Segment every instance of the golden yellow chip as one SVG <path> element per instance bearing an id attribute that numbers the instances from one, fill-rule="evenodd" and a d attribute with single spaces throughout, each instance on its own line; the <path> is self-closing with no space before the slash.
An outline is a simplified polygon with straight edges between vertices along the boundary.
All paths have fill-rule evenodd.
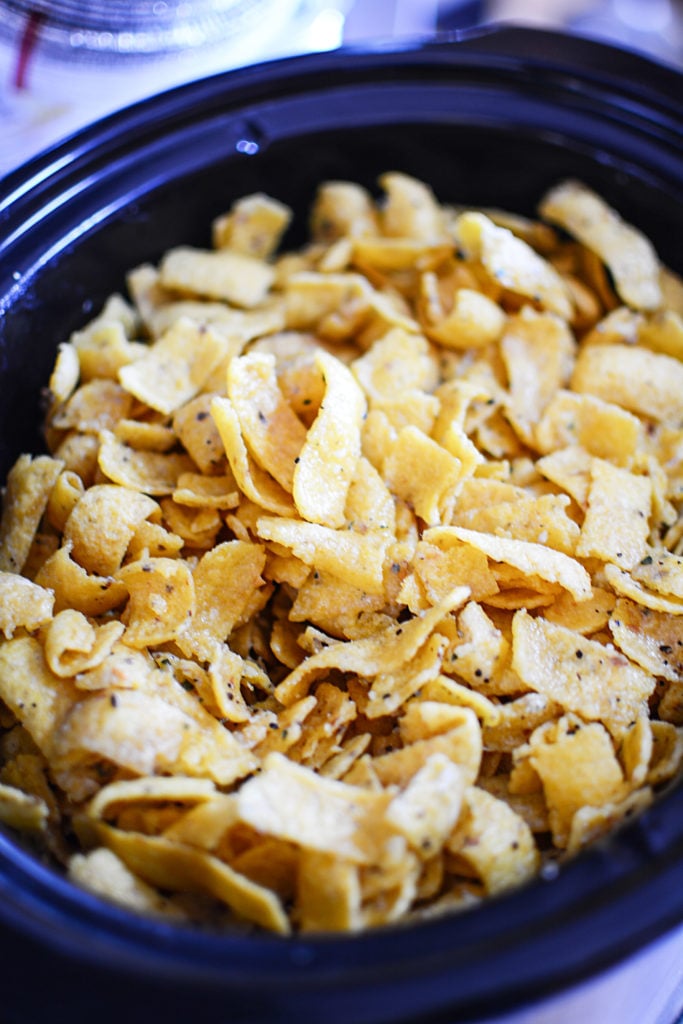
<path id="1" fill-rule="evenodd" d="M 48 815 L 48 808 L 44 801 L 32 794 L 25 793 L 21 790 L 0 782 L 0 820 L 3 824 L 22 831 L 41 831 L 46 827 Z"/>
<path id="2" fill-rule="evenodd" d="M 584 806 L 597 807 L 612 803 L 625 795 L 624 777 L 609 734 L 601 724 L 594 722 L 587 724 L 574 717 L 567 717 L 552 725 L 543 727 L 530 739 L 530 762 L 541 779 L 549 812 L 549 819 L 555 843 L 560 847 L 567 845 L 574 815 Z"/>
<path id="3" fill-rule="evenodd" d="M 207 777 L 221 785 L 227 785 L 251 773 L 256 765 L 255 758 L 207 713 L 198 721 L 199 716 L 192 717 L 179 707 L 156 695 L 135 690 L 122 690 L 82 696 L 63 716 L 51 739 L 56 772 L 85 767 L 96 758 L 104 758 L 136 774 L 143 775 L 162 773 Z"/>
<path id="4" fill-rule="evenodd" d="M 525 297 L 539 302 L 551 312 L 566 320 L 572 317 L 572 304 L 569 290 L 560 276 L 551 265 L 535 252 L 529 245 L 506 228 L 497 226 L 482 213 L 466 212 L 459 217 L 454 228 L 457 241 L 469 256 L 480 260 L 494 280 L 504 287 Z"/>
<path id="5" fill-rule="evenodd" d="M 673 681 L 680 679 L 683 674 L 683 631 L 680 619 L 675 616 L 647 608 L 623 598 L 618 598 L 609 621 L 609 627 L 616 644 L 626 655 L 653 675 Z"/>
<path id="6" fill-rule="evenodd" d="M 120 442 L 111 431 L 101 431 L 98 464 L 101 471 L 108 480 L 122 487 L 145 494 L 157 496 L 169 494 L 176 489 L 179 476 L 183 473 L 192 471 L 193 465 L 188 456 L 173 452 L 165 453 L 138 451 Z"/>
<path id="7" fill-rule="evenodd" d="M 36 575 L 34 583 L 54 592 L 54 609 L 56 613 L 65 609 L 72 608 L 86 615 L 100 615 L 123 604 L 127 596 L 127 591 L 124 585 L 111 577 L 102 577 L 90 574 L 71 557 L 71 545 L 67 542 L 46 560 Z"/>
<path id="8" fill-rule="evenodd" d="M 300 515 L 310 522 L 331 527 L 343 526 L 346 500 L 361 451 L 361 423 L 366 410 L 366 402 L 361 390 L 350 372 L 341 362 L 322 350 L 316 356 L 316 364 L 325 381 L 325 393 L 323 403 L 316 419 L 307 434 L 293 471 L 293 497 Z"/>
<path id="9" fill-rule="evenodd" d="M 215 394 L 205 393 L 186 403 L 175 412 L 173 419 L 173 430 L 196 465 L 203 474 L 208 475 L 220 473 L 225 464 L 225 451 L 217 428 L 211 414 L 211 404 Z"/>
<path id="10" fill-rule="evenodd" d="M 509 380 L 509 392 L 506 413 L 515 430 L 526 444 L 533 445 L 535 427 L 549 403 L 559 390 L 567 384 L 573 367 L 575 345 L 570 331 L 564 322 L 554 316 L 538 313 L 526 306 L 520 313 L 508 320 L 501 341 L 500 348 Z"/>
<path id="11" fill-rule="evenodd" d="M 197 508 L 207 508 L 224 509 L 236 508 L 239 504 L 239 495 L 234 478 L 232 474 L 220 476 L 205 477 L 201 474 L 188 473 L 181 474 L 178 480 L 178 485 L 172 496 L 175 503 Z"/>
<path id="12" fill-rule="evenodd" d="M 310 770 L 294 764 L 279 754 L 271 753 L 264 759 L 262 773 L 241 786 L 237 799 L 239 818 L 263 833 L 280 837 L 307 848 L 333 854 L 357 863 L 371 863 L 382 860 L 387 836 L 382 821 L 390 798 L 390 794 L 376 794 L 338 781 L 322 778 Z"/>
<path id="13" fill-rule="evenodd" d="M 32 632 L 51 620 L 54 603 L 54 593 L 17 574 L 0 571 L 0 630 L 7 639 L 11 639 L 19 627 Z"/>
<path id="14" fill-rule="evenodd" d="M 595 193 L 580 182 L 566 181 L 552 188 L 542 199 L 539 208 L 542 217 L 562 227 L 593 251 L 607 264 L 614 278 L 617 291 L 625 302 L 637 309 L 654 309 L 660 305 L 662 298 L 659 282 L 659 264 L 652 245 L 638 230 L 627 224 Z"/>
<path id="15" fill-rule="evenodd" d="M 125 641 L 130 647 L 139 648 L 160 644 L 174 639 L 189 625 L 196 608 L 195 588 L 192 574 L 186 564 L 176 559 L 150 558 L 129 563 L 117 572 L 117 580 L 127 588 L 129 599 L 124 615 L 126 626 Z"/>
<path id="16" fill-rule="evenodd" d="M 201 643 L 203 639 L 225 640 L 239 622 L 247 609 L 254 593 L 264 582 L 261 576 L 265 563 L 265 551 L 261 545 L 233 539 L 218 545 L 202 556 L 192 574 L 194 601 L 191 615 L 184 620 L 184 634 L 191 638 L 191 642 Z M 179 636 L 179 643 L 184 644 L 185 640 Z"/>
<path id="17" fill-rule="evenodd" d="M 271 476 L 259 467 L 249 453 L 242 436 L 239 418 L 230 400 L 219 396 L 212 398 L 210 405 L 212 415 L 232 471 L 240 489 L 249 499 L 264 509 L 285 517 L 294 514 L 294 506 L 290 496 Z"/>
<path id="18" fill-rule="evenodd" d="M 271 541 L 291 550 L 298 559 L 322 572 L 327 572 L 348 584 L 371 594 L 382 594 L 384 587 L 383 569 L 388 545 L 391 539 L 385 532 L 375 531 L 366 534 L 349 530 L 336 530 L 313 523 L 283 518 L 261 517 L 257 523 L 257 534 L 263 541 Z"/>
<path id="19" fill-rule="evenodd" d="M 606 579 L 614 591 L 619 595 L 628 598 L 637 604 L 654 611 L 678 615 L 683 615 L 683 599 L 674 595 L 670 596 L 662 594 L 640 583 L 630 574 L 614 565 L 606 565 L 604 570 Z"/>
<path id="20" fill-rule="evenodd" d="M 224 250 L 213 252 L 185 247 L 179 247 L 166 254 L 160 266 L 160 282 L 165 287 L 217 299 L 221 299 L 235 306 L 247 309 L 257 306 L 265 297 L 274 279 L 274 271 L 269 265 L 262 261 L 241 253 Z"/>
<path id="21" fill-rule="evenodd" d="M 476 348 L 483 348 L 499 340 L 505 328 L 505 314 L 499 305 L 483 293 L 464 287 L 457 290 L 452 308 L 446 315 L 425 325 L 425 330 L 429 337 L 448 349 L 461 350 Z"/>
<path id="22" fill-rule="evenodd" d="M 620 466 L 628 466 L 639 446 L 642 434 L 642 426 L 637 417 L 616 405 L 589 394 L 581 394 L 559 389 L 547 405 L 535 429 L 535 440 L 541 452 L 551 452 L 557 449 L 575 445 L 594 456 L 611 461 Z"/>
<path id="23" fill-rule="evenodd" d="M 228 394 L 240 422 L 240 430 L 251 455 L 260 467 L 271 475 L 288 492 L 292 492 L 295 468 L 306 438 L 306 430 L 281 393 L 275 374 L 275 356 L 253 352 L 230 361 L 228 372 Z"/>
<path id="24" fill-rule="evenodd" d="M 402 665 L 414 655 L 447 614 L 467 600 L 469 592 L 465 586 L 455 589 L 436 606 L 402 625 L 393 623 L 372 636 L 353 641 L 334 643 L 308 658 L 290 673 L 276 688 L 275 695 L 284 705 L 290 705 L 305 694 L 313 679 L 333 668 L 370 677 L 382 671 L 389 671 Z"/>
<path id="25" fill-rule="evenodd" d="M 638 476 L 602 460 L 594 459 L 591 465 L 587 511 L 576 550 L 577 555 L 586 558 L 593 557 L 616 564 L 625 569 L 631 569 L 646 555 L 652 492 L 650 480 L 646 477 Z"/>
<path id="26" fill-rule="evenodd" d="M 52 416 L 58 407 L 68 400 L 78 384 L 80 375 L 79 358 L 73 345 L 68 343 L 59 343 L 57 350 L 57 355 L 48 386 L 49 390 L 50 407 L 49 414 Z"/>
<path id="27" fill-rule="evenodd" d="M 458 820 L 460 813 L 465 786 L 462 770 L 444 755 L 436 753 L 431 756 L 411 780 L 406 788 L 393 799 L 386 810 L 386 817 L 391 826 L 404 837 L 421 858 L 426 859 L 440 851 Z"/>
<path id="28" fill-rule="evenodd" d="M 323 853 L 307 849 L 302 852 L 300 861 L 297 911 L 303 929 L 308 932 L 348 931 L 353 932 L 361 929 L 363 921 L 361 910 L 361 893 L 357 865 L 334 854 Z"/>
<path id="29" fill-rule="evenodd" d="M 624 345 L 584 347 L 578 356 L 571 384 L 572 390 L 592 395 L 606 402 L 620 405 L 628 411 L 674 425 L 680 424 L 683 416 L 683 364 L 669 356 L 653 353 L 647 349 Z"/>
<path id="30" fill-rule="evenodd" d="M 71 557 L 90 573 L 105 576 L 111 575 L 120 567 L 129 544 L 138 526 L 159 511 L 157 503 L 150 497 L 130 489 L 106 484 L 89 487 L 76 503 L 64 526 L 64 540 L 71 548 Z M 103 544 L 102 531 L 106 524 L 107 543 Z"/>
<path id="31" fill-rule="evenodd" d="M 465 528 L 444 526 L 430 532 L 428 537 L 438 543 L 443 538 L 451 536 L 480 550 L 491 559 L 513 567 L 525 575 L 534 574 L 551 583 L 557 583 L 572 594 L 577 601 L 586 600 L 590 595 L 590 577 L 581 564 L 573 558 L 537 543 L 500 537 Z"/>
<path id="32" fill-rule="evenodd" d="M 375 234 L 377 229 L 377 219 L 371 197 L 367 190 L 354 182 L 342 181 L 329 181 L 321 184 L 318 188 L 311 213 L 311 227 L 313 236 L 319 240 L 328 241 L 347 236 L 353 236 L 364 233 Z"/>
<path id="33" fill-rule="evenodd" d="M 476 508 L 459 515 L 457 508 L 453 517 L 453 524 L 493 535 L 541 544 L 569 555 L 574 555 L 580 531 L 578 526 L 566 513 L 570 502 L 568 496 L 551 494 L 520 498 L 512 502 L 503 502 L 483 508 Z"/>
<path id="34" fill-rule="evenodd" d="M 646 810 L 652 802 L 654 792 L 648 787 L 644 787 L 616 802 L 606 804 L 596 808 L 589 806 L 581 807 L 574 815 L 567 844 L 567 851 L 569 855 L 575 854 L 589 844 L 599 840 L 636 815 Z"/>
<path id="35" fill-rule="evenodd" d="M 45 632 L 45 658 L 52 672 L 61 677 L 71 677 L 97 667 L 109 656 L 114 645 L 124 631 L 123 623 L 116 621 L 108 622 L 96 627 L 92 626 L 81 612 L 69 609 L 60 612 L 50 621 Z"/>
<path id="36" fill-rule="evenodd" d="M 522 610 L 517 613 L 513 621 L 513 666 L 526 686 L 558 702 L 568 711 L 576 712 L 587 720 L 605 722 L 615 734 L 620 734 L 646 710 L 646 700 L 654 690 L 655 680 L 650 674 L 632 663 L 617 651 L 566 628 L 532 616 Z"/>
<path id="37" fill-rule="evenodd" d="M 172 413 L 199 392 L 212 371 L 224 355 L 225 347 L 220 337 L 209 327 L 204 327 L 182 317 L 150 347 L 148 353 L 119 371 L 119 381 L 126 390 L 151 408 L 166 415 Z"/>
<path id="38" fill-rule="evenodd" d="M 488 894 L 493 895 L 518 886 L 532 878 L 538 870 L 540 856 L 530 829 L 524 820 L 505 803 L 484 790 L 476 787 L 469 787 L 465 794 L 466 813 L 448 843 L 449 849 L 465 861 L 482 881 Z"/>
<path id="39" fill-rule="evenodd" d="M 20 573 L 23 568 L 42 516 L 47 506 L 51 492 L 64 466 L 62 461 L 45 456 L 32 457 L 23 454 L 17 461 L 8 475 L 0 527 L 0 571 Z"/>
<path id="40" fill-rule="evenodd" d="M 49 425 L 60 430 L 75 429 L 83 433 L 89 433 L 97 435 L 101 430 L 112 430 L 119 419 L 127 417 L 131 411 L 133 398 L 117 382 L 98 378 L 83 385 L 74 393 L 65 406 L 57 410 Z"/>
<path id="41" fill-rule="evenodd" d="M 589 599 L 577 604 L 569 594 L 565 592 L 556 597 L 552 604 L 544 609 L 543 616 L 549 621 L 575 631 L 584 635 L 590 635 L 601 630 L 607 625 L 616 600 L 615 595 L 602 587 L 594 587 Z"/>
<path id="42" fill-rule="evenodd" d="M 431 527 L 448 521 L 453 511 L 462 476 L 462 463 L 416 427 L 406 426 L 399 432 L 384 461 L 383 473 L 390 489 L 415 509 L 416 514 Z"/>
<path id="43" fill-rule="evenodd" d="M 171 900 L 133 874 L 116 854 L 102 846 L 85 854 L 76 854 L 69 859 L 68 870 L 69 878 L 77 884 L 99 895 L 131 910 L 150 915 L 156 915 L 182 922 L 186 918 L 180 907 L 174 905 Z"/>
<path id="44" fill-rule="evenodd" d="M 292 217 L 292 212 L 288 207 L 269 196 L 262 193 L 255 193 L 237 200 L 226 215 L 215 220 L 212 226 L 213 243 L 216 248 L 229 248 L 237 252 L 260 259 L 264 259 L 270 256 L 278 246 L 281 236 L 286 229 Z"/>
<path id="45" fill-rule="evenodd" d="M 100 824 L 98 831 L 104 844 L 110 849 L 134 872 L 149 883 L 165 890 L 198 892 L 212 896 L 228 905 L 241 917 L 273 931 L 285 934 L 289 932 L 289 923 L 279 900 L 272 891 L 256 884 L 231 869 L 227 864 L 207 853 L 160 836 L 148 836 L 124 832 Z"/>
<path id="46" fill-rule="evenodd" d="M 536 462 L 536 468 L 545 477 L 570 495 L 581 509 L 586 509 L 588 502 L 588 497 L 590 486 L 590 473 L 593 462 L 593 458 L 584 447 L 572 445 L 565 448 L 561 448 L 542 458 Z"/>
<path id="47" fill-rule="evenodd" d="M 53 748 L 56 729 L 66 713 L 74 704 L 77 692 L 68 682 L 54 675 L 48 667 L 40 642 L 32 637 L 19 637 L 8 641 L 0 647 L 0 696 L 9 709 L 15 714 L 40 750 L 48 755 Z"/>
<path id="48" fill-rule="evenodd" d="M 415 574 L 423 585 L 430 603 L 434 604 L 438 602 L 457 586 L 469 586 L 473 601 L 480 601 L 498 592 L 499 588 L 494 575 L 489 568 L 487 559 L 484 553 L 469 545 L 445 537 L 438 543 L 433 543 L 429 540 L 421 540 L 416 547 L 412 562 Z"/>

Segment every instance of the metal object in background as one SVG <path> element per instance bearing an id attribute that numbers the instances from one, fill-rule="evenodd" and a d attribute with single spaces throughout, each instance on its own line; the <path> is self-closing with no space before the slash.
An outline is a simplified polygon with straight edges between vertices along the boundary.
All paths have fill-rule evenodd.
<path id="1" fill-rule="evenodd" d="M 162 57 L 195 48 L 220 44 L 235 44 L 255 30 L 269 36 L 272 23 L 283 23 L 291 19 L 299 0 L 108 0 L 5 0 L 0 6 L 0 34 L 15 41 L 31 34 L 43 55 L 59 60 L 86 60 L 107 61 L 134 58 Z"/>
<path id="2" fill-rule="evenodd" d="M 0 175 L 84 125 L 147 96 L 188 81 L 244 65 L 290 55 L 337 48 L 342 40 L 345 12 L 353 0 L 0 0 L 0 119 L 4 143 L 0 150 Z"/>

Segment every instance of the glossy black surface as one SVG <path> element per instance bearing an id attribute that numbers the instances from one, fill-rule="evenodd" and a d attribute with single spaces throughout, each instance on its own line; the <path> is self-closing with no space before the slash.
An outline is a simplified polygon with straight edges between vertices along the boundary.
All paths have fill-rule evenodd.
<path id="1" fill-rule="evenodd" d="M 240 195 L 261 189 L 294 206 L 298 215 L 285 244 L 295 244 L 306 235 L 305 212 L 320 179 L 346 177 L 374 187 L 378 173 L 392 167 L 427 179 L 443 202 L 492 204 L 531 213 L 542 191 L 560 178 L 576 175 L 597 189 L 654 240 L 663 259 L 682 271 L 683 154 L 679 74 L 608 47 L 547 33 L 508 29 L 426 45 L 300 58 L 231 73 L 181 88 L 105 120 L 0 182 L 0 473 L 4 473 L 20 450 L 39 447 L 40 392 L 50 372 L 56 345 L 87 319 L 111 291 L 124 289 L 126 270 L 180 242 L 207 243 L 209 221 Z M 124 1019 L 128 1022 L 203 1014 L 207 1021 L 396 1024 L 460 1021 L 537 998 L 611 964 L 683 919 L 683 790 L 678 786 L 638 821 L 550 878 L 461 916 L 356 937 L 301 939 L 209 934 L 138 919 L 76 890 L 0 833 L 0 901 L 3 1021 Z"/>

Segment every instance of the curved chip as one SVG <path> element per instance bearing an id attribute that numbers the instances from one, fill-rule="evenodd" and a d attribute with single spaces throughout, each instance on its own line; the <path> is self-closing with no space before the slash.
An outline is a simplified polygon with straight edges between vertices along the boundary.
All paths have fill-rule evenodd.
<path id="1" fill-rule="evenodd" d="M 245 309 L 253 308 L 265 299 L 275 276 L 273 268 L 261 260 L 231 250 L 210 251 L 182 246 L 169 251 L 162 260 L 160 268 L 160 281 L 165 288 L 175 289 L 225 301 L 230 304 Z"/>
<path id="2" fill-rule="evenodd" d="M 412 658 L 443 618 L 466 601 L 470 592 L 466 586 L 454 589 L 444 600 L 432 608 L 400 625 L 393 623 L 373 636 L 353 641 L 332 644 L 306 659 L 285 678 L 276 688 L 275 695 L 283 704 L 290 705 L 305 695 L 313 679 L 332 668 L 369 677 L 398 668 Z"/>
<path id="3" fill-rule="evenodd" d="M 551 583 L 557 583 L 572 594 L 577 601 L 587 600 L 591 594 L 591 582 L 589 574 L 579 562 L 569 556 L 534 542 L 510 539 L 459 527 L 436 527 L 426 538 L 437 544 L 451 536 L 476 548 L 495 561 L 504 563 L 518 569 L 526 575 L 535 575 Z"/>
<path id="4" fill-rule="evenodd" d="M 65 609 L 57 614 L 51 621 L 45 631 L 45 656 L 48 664 L 55 675 L 66 678 L 96 667 L 104 661 L 125 629 L 123 623 L 116 621 L 107 622 L 100 626 L 92 626 L 82 613 L 72 609 Z"/>
<path id="5" fill-rule="evenodd" d="M 359 864 L 376 862 L 382 859 L 387 836 L 382 819 L 391 798 L 389 793 L 374 793 L 366 789 L 323 777 L 311 770 L 295 764 L 281 754 L 269 753 L 264 760 L 261 773 L 245 783 L 237 794 L 238 817 L 262 833 L 284 839 L 306 848 L 326 852 Z"/>
<path id="6" fill-rule="evenodd" d="M 306 564 L 328 573 L 370 594 L 382 594 L 384 590 L 383 568 L 388 546 L 392 538 L 387 533 L 378 531 L 363 534 L 352 531 L 339 531 L 314 523 L 282 518 L 261 517 L 257 522 L 257 534 L 261 539 L 274 542 L 290 549 L 294 555 Z"/>
<path id="7" fill-rule="evenodd" d="M 557 185 L 546 194 L 539 205 L 539 211 L 542 217 L 563 228 L 601 258 L 607 265 L 614 279 L 616 290 L 624 302 L 636 309 L 649 310 L 657 308 L 662 303 L 662 294 L 659 282 L 660 266 L 653 246 L 642 233 L 627 223 L 597 194 L 580 182 L 570 180 Z"/>
<path id="8" fill-rule="evenodd" d="M 668 596 L 651 590 L 633 578 L 632 575 L 615 565 L 607 564 L 604 570 L 606 579 L 615 592 L 622 597 L 628 598 L 637 604 L 652 610 L 677 616 L 683 615 L 683 599 L 674 595 Z"/>
<path id="9" fill-rule="evenodd" d="M 64 540 L 71 545 L 71 557 L 90 573 L 102 576 L 112 575 L 120 567 L 131 539 L 139 525 L 160 511 L 158 504 L 149 496 L 130 489 L 108 484 L 101 484 L 90 487 L 80 496 L 64 526 Z M 105 524 L 107 540 L 104 544 L 102 532 Z"/>
<path id="10" fill-rule="evenodd" d="M 210 779 L 176 776 L 154 776 L 137 779 L 121 780 L 104 786 L 88 804 L 87 812 L 90 817 L 106 819 L 113 805 L 124 803 L 162 801 L 201 803 L 212 799 L 216 793 L 215 785 Z"/>
<path id="11" fill-rule="evenodd" d="M 132 690 L 119 690 L 89 695 L 71 703 L 51 738 L 55 772 L 75 771 L 97 759 L 103 758 L 137 775 L 146 776 L 163 773 L 207 777 L 220 785 L 228 785 L 252 772 L 257 764 L 254 757 L 226 730 L 207 714 L 203 725 L 180 708 L 153 694 Z"/>
<path id="12" fill-rule="evenodd" d="M 345 524 L 344 510 L 348 493 L 361 452 L 361 425 L 366 409 L 366 399 L 350 370 L 336 358 L 323 350 L 318 350 L 314 361 L 325 379 L 325 395 L 317 417 L 307 434 L 294 471 L 293 482 L 293 496 L 299 514 L 307 521 L 334 528 Z"/>
<path id="13" fill-rule="evenodd" d="M 126 444 L 121 443 L 112 432 L 104 430 L 100 435 L 100 446 L 98 454 L 98 464 L 101 471 L 110 481 L 123 487 L 149 495 L 157 496 L 170 494 L 176 489 L 179 477 L 183 473 L 192 472 L 194 468 L 192 461 L 187 455 L 174 452 L 164 453 L 149 451 L 137 451 Z"/>
<path id="14" fill-rule="evenodd" d="M 571 295 L 566 284 L 551 264 L 536 253 L 529 245 L 506 228 L 497 226 L 482 213 L 468 211 L 459 217 L 454 226 L 454 234 L 459 244 L 470 257 L 481 261 L 493 278 L 505 288 L 538 302 L 548 310 L 567 320 L 571 320 L 573 309 Z"/>
<path id="15" fill-rule="evenodd" d="M 64 466 L 63 461 L 44 456 L 32 458 L 28 455 L 21 455 L 8 474 L 0 524 L 0 571 L 21 573 L 29 554 L 30 548 L 49 500 L 50 494 Z"/>
<path id="16" fill-rule="evenodd" d="M 227 377 L 228 395 L 239 420 L 242 435 L 254 461 L 267 472 L 288 492 L 292 492 L 296 465 L 306 438 L 306 429 L 285 399 L 279 387 L 275 371 L 275 356 L 269 353 L 252 352 L 230 361 Z"/>
<path id="17" fill-rule="evenodd" d="M 462 819 L 448 843 L 448 848 L 464 860 L 476 873 L 483 883 L 488 894 L 493 895 L 518 886 L 531 879 L 537 872 L 540 860 L 539 852 L 529 826 L 507 803 L 480 788 L 471 786 L 465 792 Z"/>
<path id="18" fill-rule="evenodd" d="M 244 918 L 277 933 L 288 934 L 290 930 L 289 921 L 277 896 L 270 890 L 251 881 L 245 876 L 233 871 L 227 864 L 208 853 L 159 836 L 147 836 L 136 833 L 128 833 L 100 824 L 98 830 L 102 842 L 118 856 L 127 866 L 144 880 L 165 890 L 202 893 L 218 899 Z"/>
<path id="19" fill-rule="evenodd" d="M 110 576 L 104 577 L 90 574 L 71 557 L 71 543 L 66 543 L 47 559 L 36 575 L 35 582 L 45 588 L 54 591 L 55 613 L 71 607 L 87 615 L 98 616 L 112 610 L 125 602 L 128 593 L 124 585 Z"/>
<path id="20" fill-rule="evenodd" d="M 250 455 L 242 436 L 239 419 L 230 399 L 217 395 L 211 402 L 211 413 L 217 428 L 232 471 L 241 491 L 252 501 L 267 511 L 272 512 L 284 517 L 292 516 L 295 510 L 290 496 L 279 483 L 261 468 Z"/>
<path id="21" fill-rule="evenodd" d="M 0 571 L 0 631 L 10 640 L 18 628 L 24 628 L 30 633 L 51 620 L 55 598 L 52 591 L 36 584 L 17 574 Z"/>
<path id="22" fill-rule="evenodd" d="M 117 581 L 123 583 L 128 592 L 129 600 L 123 616 L 126 623 L 125 642 L 135 648 L 157 645 L 175 639 L 189 623 L 194 613 L 196 605 L 194 581 L 189 567 L 183 562 L 176 559 L 150 558 L 127 564 L 117 573 Z"/>

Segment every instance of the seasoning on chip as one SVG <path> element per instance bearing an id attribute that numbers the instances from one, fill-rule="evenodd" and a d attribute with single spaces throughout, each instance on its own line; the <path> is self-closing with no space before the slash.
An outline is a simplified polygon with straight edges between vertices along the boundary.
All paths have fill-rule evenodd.
<path id="1" fill-rule="evenodd" d="M 129 275 L 130 301 L 112 295 L 97 318 L 59 345 L 49 388 L 45 455 L 21 455 L 7 478 L 0 533 L 0 820 L 60 860 L 72 881 L 141 914 L 280 933 L 357 931 L 471 907 L 534 878 L 547 862 L 563 862 L 649 805 L 683 766 L 683 382 L 680 286 L 641 233 L 580 182 L 562 182 L 541 199 L 539 222 L 500 210 L 445 206 L 425 182 L 392 171 L 379 178 L 379 197 L 351 182 L 322 183 L 311 212 L 311 241 L 294 254 L 277 252 L 293 211 L 262 192 L 240 198 L 212 224 L 213 249 L 179 247 Z"/>

